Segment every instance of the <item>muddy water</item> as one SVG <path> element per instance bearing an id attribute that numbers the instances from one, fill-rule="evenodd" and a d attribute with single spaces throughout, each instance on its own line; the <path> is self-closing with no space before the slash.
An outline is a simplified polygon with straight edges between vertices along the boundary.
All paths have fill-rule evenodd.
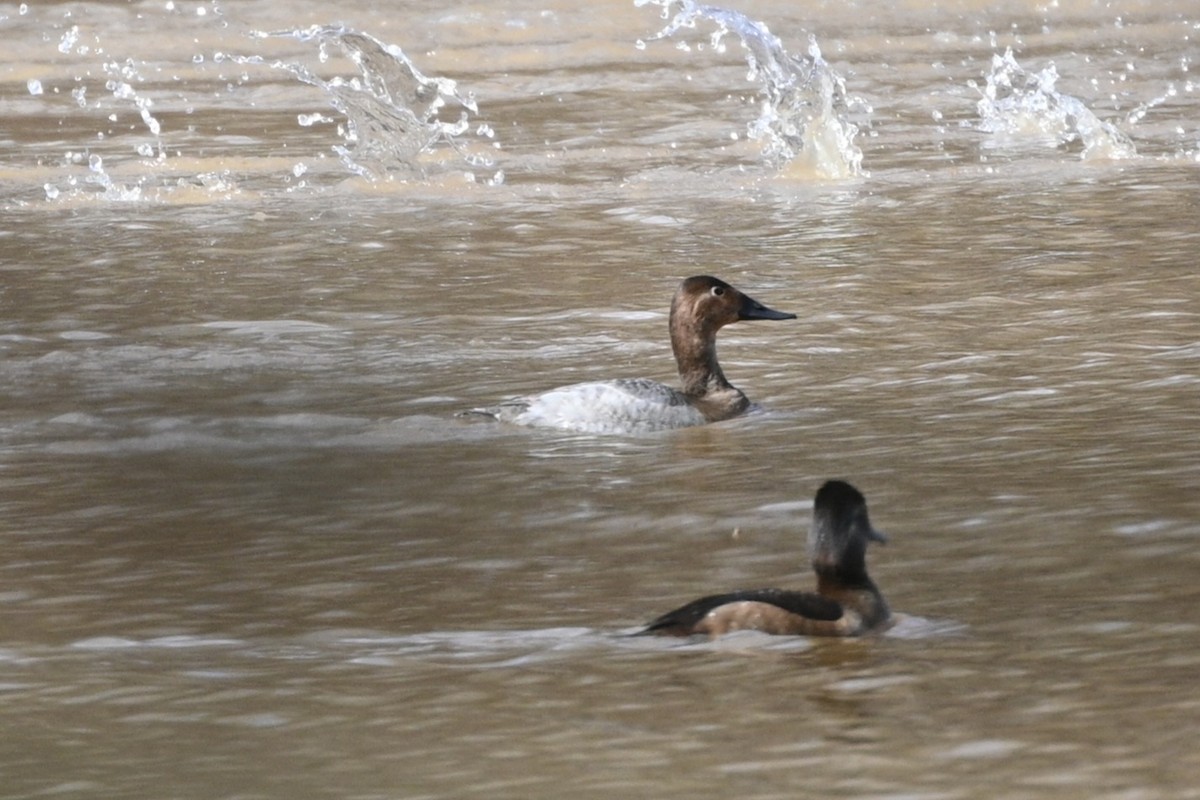
<path id="1" fill-rule="evenodd" d="M 644 40 L 664 25 L 656 9 L 623 5 L 378 9 L 263 2 L 243 4 L 38 4 L 2 6 L 0 236 L 0 797 L 602 797 L 1183 798 L 1200 796 L 1197 570 L 1200 390 L 1200 125 L 1192 62 L 1200 17 L 1190 3 L 910 4 L 885 13 L 866 3 L 739 5 L 799 53 L 812 32 L 854 96 L 864 177 L 831 183 L 772 173 L 744 129 L 759 110 L 735 41 L 722 53 Z M 595 377 L 672 377 L 665 306 L 680 277 L 703 272 L 719 275 L 798 320 L 739 324 L 721 332 L 724 371 L 765 410 L 729 423 L 639 439 L 510 429 L 454 415 L 509 395 Z M 858 484 L 892 542 L 871 552 L 871 570 L 902 621 L 885 636 L 850 642 L 733 637 L 714 643 L 664 643 L 621 634 L 697 593 L 741 586 L 810 584 L 801 549 L 815 487 L 835 475 Z M 451 76 L 472 91 L 501 148 L 476 135 L 463 145 L 495 158 L 494 168 L 471 167 L 450 147 L 422 157 L 421 174 L 370 181 L 350 173 L 332 147 L 345 145 L 326 97 L 285 70 L 214 57 L 217 52 L 320 65 L 313 42 L 247 36 L 338 21 L 403 48 L 427 74 Z M 992 57 L 1009 46 L 1033 73 L 1055 63 L 1059 88 L 1131 137 L 1137 157 L 1082 160 L 1080 142 L 984 134 L 973 123 Z M 162 126 L 152 134 L 136 98 Z"/>

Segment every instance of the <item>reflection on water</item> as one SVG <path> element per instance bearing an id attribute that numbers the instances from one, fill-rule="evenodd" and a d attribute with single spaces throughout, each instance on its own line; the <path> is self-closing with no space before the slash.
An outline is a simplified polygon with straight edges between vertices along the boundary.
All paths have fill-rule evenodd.
<path id="1" fill-rule="evenodd" d="M 497 158 L 503 184 L 446 145 L 417 157 L 421 173 L 366 180 L 338 157 L 346 122 L 323 89 L 268 64 L 304 64 L 322 82 L 364 80 L 345 52 L 293 37 L 250 36 L 335 24 L 321 3 L 32 4 L 0 8 L 6 47 L 0 242 L 0 723 L 1 796 L 676 797 L 1191 797 L 1200 763 L 1187 735 L 1197 717 L 1196 572 L 1200 335 L 1198 130 L 1189 3 L 848 4 L 729 7 L 797 53 L 815 36 L 827 61 L 871 110 L 855 140 L 865 173 L 851 180 L 811 181 L 778 169 L 740 135 L 762 100 L 739 52 L 676 53 L 665 41 L 638 48 L 664 21 L 633 3 L 566 5 L 339 7 L 337 21 L 477 99 L 494 137 L 469 124 L 463 152 Z M 722 359 L 763 413 L 639 440 L 568 435 L 461 420 L 454 413 L 498 398 L 589 379 L 642 375 L 673 380 L 665 307 L 680 277 L 708 271 L 800 314 L 788 332 L 735 325 L 722 332 Z M 851 641 L 778 640 L 745 634 L 714 642 L 665 642 L 624 636 L 663 608 L 704 592 L 744 586 L 810 586 L 803 545 L 815 486 L 832 476 L 860 485 L 890 543 L 871 552 L 871 572 L 903 621 L 886 635 Z M 1068 126 L 1054 143 L 982 131 L 979 91 L 1009 47 L 1048 108 L 1067 98 L 1134 143 L 1126 158 L 1078 158 L 1086 131 Z"/>

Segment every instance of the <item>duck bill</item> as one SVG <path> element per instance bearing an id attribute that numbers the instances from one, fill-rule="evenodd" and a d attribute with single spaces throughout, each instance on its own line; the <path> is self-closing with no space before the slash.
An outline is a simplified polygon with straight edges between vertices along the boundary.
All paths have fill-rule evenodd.
<path id="1" fill-rule="evenodd" d="M 743 294 L 741 307 L 739 309 L 739 320 L 774 320 L 795 319 L 796 315 L 792 313 L 787 313 L 774 310 Z"/>
<path id="2" fill-rule="evenodd" d="M 881 543 L 888 543 L 888 536 L 883 532 L 871 527 L 867 535 L 867 538 L 873 541 Z"/>

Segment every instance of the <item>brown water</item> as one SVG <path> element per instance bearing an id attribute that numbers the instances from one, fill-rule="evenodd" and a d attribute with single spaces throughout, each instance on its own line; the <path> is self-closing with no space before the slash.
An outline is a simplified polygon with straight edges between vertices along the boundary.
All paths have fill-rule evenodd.
<path id="1" fill-rule="evenodd" d="M 475 6 L 284 3 L 36 3 L 0 6 L 0 282 L 0 797 L 170 798 L 1200 798 L 1200 496 L 1200 101 L 1195 84 L 1200 12 L 1192 2 L 918 3 L 740 3 L 797 53 L 813 32 L 859 106 L 864 177 L 833 182 L 773 175 L 743 134 L 758 109 L 736 41 L 722 54 L 643 40 L 664 25 L 656 9 L 613 3 Z M 664 312 L 680 277 L 716 273 L 798 321 L 736 325 L 721 334 L 725 372 L 767 411 L 730 423 L 644 438 L 579 436 L 511 428 L 454 417 L 458 410 L 590 377 L 673 377 Z M 247 35 L 337 21 L 403 48 L 427 74 L 451 76 L 474 94 L 501 147 L 472 184 L 453 149 L 425 157 L 425 174 L 372 182 L 350 174 L 330 148 L 343 143 L 326 96 L 282 70 L 215 57 L 216 53 L 318 63 L 314 43 Z M 783 640 L 744 634 L 706 645 L 623 638 L 622 633 L 707 590 L 811 583 L 801 550 L 815 487 L 835 475 L 859 485 L 892 543 L 871 551 L 872 571 L 902 621 L 889 635 L 856 641 Z M 974 106 L 994 55 L 1011 45 L 1028 70 L 1057 65 L 1058 87 L 1131 136 L 1136 158 L 1082 160 L 1079 146 L 981 134 Z M 129 83 L 162 129 L 153 136 L 134 102 L 104 86 L 129 58 Z M 297 116 L 320 112 L 335 121 L 301 127 Z"/>

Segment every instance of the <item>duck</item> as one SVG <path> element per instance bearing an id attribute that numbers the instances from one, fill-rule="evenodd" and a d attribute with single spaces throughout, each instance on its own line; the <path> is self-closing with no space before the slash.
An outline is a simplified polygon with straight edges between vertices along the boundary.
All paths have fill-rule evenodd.
<path id="1" fill-rule="evenodd" d="M 523 426 L 551 428 L 582 433 L 613 433 L 640 434 L 707 424 L 743 415 L 752 405 L 744 393 L 727 380 L 716 357 L 716 334 L 723 326 L 739 321 L 795 319 L 797 315 L 773 310 L 716 277 L 701 275 L 683 279 L 672 299 L 669 317 L 670 338 L 682 385 L 681 390 L 647 378 L 630 378 L 579 383 L 508 400 L 493 408 L 474 409 L 472 413 Z"/>
<path id="2" fill-rule="evenodd" d="M 816 493 L 808 544 L 811 563 L 817 578 L 816 592 L 772 588 L 736 591 L 705 596 L 659 616 L 637 633 L 685 637 L 699 635 L 714 637 L 740 630 L 753 630 L 775 635 L 851 637 L 884 630 L 892 619 L 887 603 L 867 572 L 865 556 L 868 542 L 887 542 L 887 537 L 871 525 L 864 495 L 852 485 L 841 480 L 827 480 Z"/>

